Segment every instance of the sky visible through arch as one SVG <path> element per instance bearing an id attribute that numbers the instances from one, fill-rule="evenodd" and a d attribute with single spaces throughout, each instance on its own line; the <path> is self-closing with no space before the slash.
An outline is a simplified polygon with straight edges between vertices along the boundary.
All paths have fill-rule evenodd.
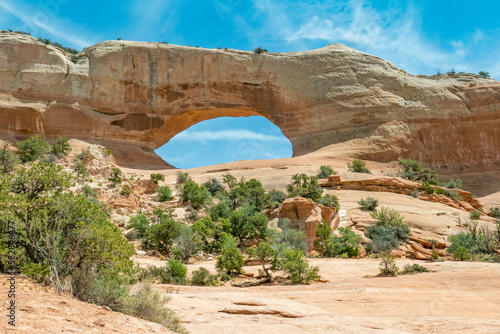
<path id="1" fill-rule="evenodd" d="M 301 51 L 319 48 L 331 43 L 342 43 L 356 49 L 385 59 L 412 74 L 434 74 L 451 70 L 476 73 L 483 71 L 489 72 L 493 78 L 500 80 L 500 18 L 500 2 L 496 0 L 467 1 L 463 0 L 446 1 L 426 0 L 411 1 L 381 0 L 322 1 L 260 0 L 191 0 L 181 1 L 165 0 L 105 1 L 88 0 L 84 2 L 71 0 L 0 0 L 0 28 L 31 32 L 34 37 L 48 38 L 65 46 L 81 49 L 105 40 L 120 38 L 126 40 L 164 42 L 172 44 L 198 46 L 206 48 L 226 47 L 251 51 L 258 45 L 272 52 Z M 234 124 L 223 119 L 203 124 L 205 131 L 216 132 L 219 139 L 208 140 L 200 135 L 198 140 L 183 140 L 202 147 L 208 142 L 217 143 L 217 152 L 206 151 L 206 157 L 200 161 L 209 161 L 215 153 L 220 157 L 234 153 L 234 142 L 229 135 L 231 130 L 242 129 L 248 138 L 257 137 L 262 126 L 256 119 L 247 119 L 248 124 L 230 128 Z M 270 156 L 277 156 L 277 142 L 273 138 L 260 137 L 261 152 Z M 244 154 L 238 159 L 249 159 Z"/>

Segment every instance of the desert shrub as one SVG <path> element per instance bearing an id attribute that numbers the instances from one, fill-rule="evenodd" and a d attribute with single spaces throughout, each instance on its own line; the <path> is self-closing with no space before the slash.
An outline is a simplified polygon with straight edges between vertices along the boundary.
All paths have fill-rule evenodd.
<path id="1" fill-rule="evenodd" d="M 240 251 L 236 247 L 234 240 L 228 236 L 223 240 L 222 253 L 217 257 L 216 266 L 217 270 L 222 274 L 226 274 L 231 276 L 235 276 L 242 273 L 242 269 L 244 265 L 244 258 Z"/>
<path id="2" fill-rule="evenodd" d="M 175 259 L 170 259 L 164 267 L 149 266 L 145 270 L 148 272 L 146 276 L 150 276 L 160 280 L 162 284 L 166 284 L 185 285 L 188 283 L 187 276 L 187 269 L 182 262 Z"/>
<path id="3" fill-rule="evenodd" d="M 480 260 L 482 255 L 495 254 L 495 250 L 500 246 L 500 226 L 497 221 L 497 231 L 491 231 L 487 228 L 478 228 L 478 221 L 469 221 L 469 225 L 467 231 L 456 234 L 449 237 L 448 240 L 451 244 L 447 249 L 448 252 L 454 254 L 458 248 L 463 247 L 471 254 L 478 257 Z M 459 251 L 460 254 L 463 251 Z"/>
<path id="4" fill-rule="evenodd" d="M 204 183 L 203 184 L 203 185 L 210 193 L 213 197 L 217 192 L 225 190 L 224 189 L 224 187 L 222 185 L 217 179 L 213 178 L 212 179 Z"/>
<path id="5" fill-rule="evenodd" d="M 77 159 L 76 159 L 74 163 L 74 170 L 77 175 L 78 179 L 85 179 L 89 177 L 90 175 L 90 174 L 86 166 L 81 160 Z"/>
<path id="6" fill-rule="evenodd" d="M 217 276 L 215 275 L 211 275 L 209 271 L 205 268 L 201 267 L 200 268 L 192 272 L 193 275 L 190 282 L 191 285 L 200 286 L 213 286 L 217 285 Z"/>
<path id="7" fill-rule="evenodd" d="M 319 170 L 316 176 L 319 179 L 327 178 L 331 175 L 335 175 L 336 173 L 331 166 L 322 165 Z"/>
<path id="8" fill-rule="evenodd" d="M 160 202 L 163 202 L 172 200 L 173 198 L 171 191 L 169 187 L 165 185 L 166 186 L 160 186 L 158 190 L 157 189 L 159 203 Z"/>
<path id="9" fill-rule="evenodd" d="M 138 238 L 142 238 L 146 233 L 149 227 L 150 223 L 149 219 L 148 218 L 145 214 L 138 214 L 135 216 L 131 217 L 127 229 L 132 229 L 132 228 L 137 232 L 137 236 Z"/>
<path id="10" fill-rule="evenodd" d="M 278 261 L 275 261 L 274 266 L 276 269 L 280 269 L 288 273 L 291 284 L 308 284 L 312 281 L 316 281 L 322 278 L 319 274 L 319 268 L 315 266 L 313 267 L 309 266 L 307 259 L 306 259 L 302 250 L 294 250 L 289 248 L 284 251 L 284 258 Z"/>
<path id="11" fill-rule="evenodd" d="M 157 184 L 161 181 L 165 181 L 165 178 L 163 174 L 158 173 L 154 173 L 150 175 L 151 180 L 156 184 Z"/>
<path id="12" fill-rule="evenodd" d="M 477 210 L 473 210 L 475 211 L 471 211 L 469 215 L 469 219 L 474 220 L 478 220 L 481 216 L 481 212 Z"/>
<path id="13" fill-rule="evenodd" d="M 110 177 L 108 178 L 108 182 L 109 180 L 113 186 L 114 187 L 115 187 L 123 181 L 122 176 L 121 178 L 122 172 L 119 168 L 113 168 Z"/>
<path id="14" fill-rule="evenodd" d="M 40 283 L 49 283 L 51 274 L 50 271 L 50 266 L 46 264 L 39 263 L 28 262 L 23 264 L 20 268 L 20 272 L 25 275 L 35 280 Z"/>
<path id="15" fill-rule="evenodd" d="M 203 249 L 203 239 L 201 235 L 186 225 L 181 225 L 179 233 L 177 237 L 174 241 L 174 245 L 172 249 L 172 253 L 174 258 L 184 263 L 188 262 L 189 258 L 195 255 Z"/>
<path id="16" fill-rule="evenodd" d="M 270 269 L 265 266 L 266 262 L 270 262 L 276 259 L 279 254 L 277 250 L 272 247 L 269 243 L 265 242 L 261 242 L 257 247 L 252 247 L 247 250 L 250 257 L 260 262 L 265 273 L 267 277 L 271 277 Z"/>
<path id="17" fill-rule="evenodd" d="M 164 304 L 170 300 L 167 298 L 162 298 L 158 291 L 153 290 L 151 283 L 146 283 L 139 288 L 136 293 L 125 299 L 125 302 L 120 311 L 145 320 L 158 323 L 175 332 L 180 333 L 187 333 L 174 313 L 165 307 Z"/>
<path id="18" fill-rule="evenodd" d="M 434 187 L 427 182 L 424 182 L 423 181 L 422 186 L 424 190 L 425 191 L 429 194 L 431 195 L 435 193 L 435 191 Z"/>
<path id="19" fill-rule="evenodd" d="M 448 197 L 455 200 L 462 200 L 462 198 L 458 192 L 454 190 L 448 189 L 444 189 L 442 193 L 443 194 Z M 436 193 L 440 193 L 442 192 L 438 192 L 436 189 Z M 440 187 L 438 190 L 442 190 Z"/>
<path id="20" fill-rule="evenodd" d="M 451 179 L 447 182 L 445 182 L 441 184 L 441 186 L 450 189 L 461 189 L 462 185 L 462 180 L 458 179 Z"/>
<path id="21" fill-rule="evenodd" d="M 189 177 L 188 173 L 182 172 L 178 171 L 180 172 L 177 172 L 177 182 L 178 184 L 182 184 L 186 182 L 189 178 Z"/>
<path id="22" fill-rule="evenodd" d="M 126 184 L 122 187 L 121 194 L 122 196 L 129 197 L 133 192 L 133 190 L 131 186 L 127 184 Z"/>
<path id="23" fill-rule="evenodd" d="M 295 174 L 292 178 L 292 183 L 287 185 L 286 188 L 288 193 L 288 197 L 300 196 L 306 198 L 316 201 L 320 199 L 323 192 L 323 189 L 318 185 L 316 176 L 308 176 L 303 173 L 301 174 Z"/>
<path id="24" fill-rule="evenodd" d="M 253 52 L 256 54 L 259 54 L 266 53 L 269 51 L 266 49 L 264 49 L 259 46 L 260 47 L 255 48 Z"/>
<path id="25" fill-rule="evenodd" d="M 490 209 L 491 213 L 491 217 L 492 216 L 495 218 L 500 219 L 500 208 L 498 207 L 494 207 Z"/>
<path id="26" fill-rule="evenodd" d="M 96 192 L 87 184 L 83 186 L 81 190 L 81 193 L 88 198 L 95 198 L 96 196 Z"/>
<path id="27" fill-rule="evenodd" d="M 348 170 L 352 172 L 361 173 L 371 173 L 366 167 L 366 162 L 360 159 L 355 159 L 352 161 L 352 165 L 351 163 L 346 164 L 348 165 Z"/>
<path id="28" fill-rule="evenodd" d="M 341 257 L 348 258 L 357 257 L 359 254 L 359 245 L 361 241 L 361 237 L 355 234 L 355 232 L 349 227 L 340 227 L 338 236 L 333 235 L 331 227 L 323 220 L 316 230 L 316 239 L 313 244 L 316 251 L 323 257 Z"/>
<path id="29" fill-rule="evenodd" d="M 337 197 L 335 195 L 327 194 L 323 196 L 316 202 L 318 203 L 328 207 L 336 208 L 338 211 L 340 208 L 339 201 Z"/>
<path id="30" fill-rule="evenodd" d="M 223 201 L 211 207 L 210 206 L 209 212 L 210 216 L 213 221 L 217 221 L 221 218 L 227 218 L 227 220 L 230 216 L 232 211 L 230 206 L 227 201 Z"/>
<path id="31" fill-rule="evenodd" d="M 183 202 L 187 203 L 189 202 L 195 210 L 199 209 L 204 205 L 209 202 L 211 197 L 209 191 L 203 186 L 198 185 L 197 183 L 190 179 L 187 179 L 183 184 L 178 185 L 181 193 L 181 198 Z"/>
<path id="32" fill-rule="evenodd" d="M 17 156 L 12 152 L 8 149 L 11 143 L 5 142 L 4 141 L 2 150 L 0 152 L 0 173 L 8 173 L 14 170 L 15 166 L 19 163 L 19 160 Z"/>
<path id="33" fill-rule="evenodd" d="M 293 228 L 290 223 L 290 219 L 286 218 L 282 221 L 280 228 L 281 232 L 270 228 L 267 232 L 267 236 L 266 240 L 276 249 L 277 249 L 280 257 L 284 257 L 284 251 L 288 248 L 296 250 L 306 251 L 307 246 L 305 242 L 306 235 L 302 230 Z"/>
<path id="34" fill-rule="evenodd" d="M 244 209 L 237 211 L 232 211 L 230 215 L 229 219 L 231 226 L 231 231 L 232 235 L 238 239 L 240 243 L 244 240 L 260 240 L 265 239 L 267 232 L 267 227 L 269 219 L 265 215 L 254 213 L 249 209 L 246 213 Z"/>
<path id="35" fill-rule="evenodd" d="M 368 238 L 373 240 L 366 245 L 368 251 L 373 253 L 384 252 L 388 252 L 397 247 L 403 242 L 407 240 L 410 233 L 408 226 L 402 223 L 402 218 L 396 210 L 390 210 L 383 206 L 380 211 L 374 211 L 370 214 L 378 220 L 377 224 L 373 224 L 366 229 L 366 233 Z"/>
<path id="36" fill-rule="evenodd" d="M 397 176 L 414 181 L 425 182 L 432 185 L 436 185 L 439 184 L 437 171 L 425 168 L 418 162 L 409 158 L 405 159 L 399 160 L 398 165 L 400 166 L 400 170 Z"/>
<path id="37" fill-rule="evenodd" d="M 287 197 L 287 196 L 284 192 L 273 189 L 269 191 L 268 196 L 268 207 L 271 209 L 275 209 L 279 207 Z"/>
<path id="38" fill-rule="evenodd" d="M 17 143 L 17 147 L 18 151 L 17 152 L 20 158 L 23 163 L 27 162 L 34 161 L 49 153 L 51 148 L 49 143 L 37 136 L 32 136 L 27 139 Z"/>
<path id="39" fill-rule="evenodd" d="M 220 218 L 214 222 L 210 217 L 204 217 L 204 218 L 193 223 L 190 228 L 201 237 L 202 242 L 203 246 L 203 250 L 207 252 L 219 252 L 222 246 L 222 242 L 225 235 L 230 235 L 232 231 L 231 228 L 231 224 L 229 220 L 224 218 Z"/>
<path id="40" fill-rule="evenodd" d="M 404 268 L 403 271 L 400 272 L 401 275 L 414 274 L 418 273 L 429 272 L 429 270 L 425 267 L 415 263 L 416 264 L 411 265 L 407 264 Z"/>
<path id="41" fill-rule="evenodd" d="M 313 244 L 314 248 L 321 256 L 328 257 L 333 257 L 336 255 L 335 246 L 333 240 L 332 233 L 332 229 L 329 224 L 328 225 L 323 219 L 320 224 L 317 226 L 315 234 L 317 238 Z"/>
<path id="42" fill-rule="evenodd" d="M 455 260 L 462 261 L 466 261 L 471 259 L 471 256 L 468 251 L 466 247 L 462 246 L 458 246 L 453 253 L 453 259 Z"/>
<path id="43" fill-rule="evenodd" d="M 490 76 L 489 72 L 482 71 L 481 70 L 478 74 L 484 78 L 490 78 Z"/>
<path id="44" fill-rule="evenodd" d="M 239 207 L 253 207 L 255 212 L 260 212 L 268 203 L 268 195 L 262 186 L 261 182 L 257 181 L 255 178 L 248 181 L 241 180 L 240 182 L 236 182 L 236 179 L 230 173 L 223 176 L 224 183 L 227 183 L 230 189 L 226 197 L 226 193 L 219 193 L 229 200 L 232 210 L 235 210 Z"/>
<path id="45" fill-rule="evenodd" d="M 68 139 L 64 137 L 58 137 L 55 142 L 51 145 L 51 153 L 59 157 L 63 156 L 67 156 L 68 154 L 71 150 L 71 148 L 68 142 Z"/>
<path id="46" fill-rule="evenodd" d="M 366 211 L 374 211 L 378 205 L 379 204 L 378 200 L 375 199 L 371 197 L 367 197 L 365 201 L 365 199 L 361 199 L 358 203 L 360 207 L 361 210 Z"/>
<path id="47" fill-rule="evenodd" d="M 394 259 L 395 257 L 390 254 L 386 252 L 382 252 L 378 254 L 381 259 L 379 270 L 380 271 L 379 276 L 392 276 L 394 277 L 398 275 L 399 271 L 399 269 L 396 264 Z"/>
<path id="48" fill-rule="evenodd" d="M 151 225 L 146 231 L 143 238 L 142 243 L 142 247 L 146 249 L 153 249 L 163 254 L 169 254 L 174 240 L 178 235 L 180 228 L 181 224 L 167 215 L 163 215 L 159 218 L 159 222 Z"/>

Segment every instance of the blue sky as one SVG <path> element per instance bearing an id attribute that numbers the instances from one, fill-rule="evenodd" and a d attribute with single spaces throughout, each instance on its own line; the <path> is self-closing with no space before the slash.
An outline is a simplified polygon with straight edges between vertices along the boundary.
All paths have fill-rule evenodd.
<path id="1" fill-rule="evenodd" d="M 500 2 L 491 0 L 474 1 L 468 0 L 371 1 L 355 0 L 350 1 L 224 0 L 190 0 L 182 1 L 156 0 L 116 1 L 88 0 L 84 2 L 71 0 L 0 0 L 0 28 L 27 31 L 36 37 L 41 36 L 78 49 L 106 40 L 120 38 L 127 40 L 166 42 L 172 44 L 197 46 L 208 48 L 225 47 L 250 51 L 259 45 L 273 52 L 299 51 L 319 48 L 331 43 L 341 43 L 388 60 L 411 74 L 434 74 L 451 70 L 469 72 L 488 71 L 493 78 L 500 79 Z M 197 136 L 198 140 L 181 138 L 177 144 L 189 145 L 179 152 L 193 152 L 192 147 L 205 147 L 200 156 L 187 158 L 183 162 L 177 154 L 175 163 L 163 150 L 159 151 L 163 157 L 177 167 L 188 167 L 217 162 L 213 157 L 220 157 L 219 161 L 238 160 L 253 158 L 269 158 L 291 153 L 289 141 L 260 136 L 258 145 L 261 156 L 251 156 L 244 150 L 234 150 L 239 145 L 253 137 L 247 133 L 266 134 L 262 129 L 271 126 L 260 117 L 209 120 L 207 125 L 199 124 L 187 130 L 192 132 L 207 131 L 217 133 L 209 141 L 207 136 Z M 230 139 L 226 131 L 240 129 L 246 134 L 243 139 Z M 241 151 L 239 156 L 235 156 L 235 151 Z"/>

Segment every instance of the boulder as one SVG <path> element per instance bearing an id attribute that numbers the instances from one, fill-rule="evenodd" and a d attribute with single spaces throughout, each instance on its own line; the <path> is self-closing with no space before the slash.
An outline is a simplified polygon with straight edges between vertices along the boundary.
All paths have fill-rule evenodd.
<path id="1" fill-rule="evenodd" d="M 316 238 L 316 229 L 323 219 L 324 221 L 332 227 L 333 231 L 337 228 L 340 222 L 340 219 L 335 208 L 326 207 L 301 197 L 293 197 L 285 200 L 280 207 L 279 218 L 279 223 L 278 227 L 280 227 L 283 219 L 287 218 L 290 219 L 291 225 L 296 228 L 303 230 L 306 235 L 306 242 L 310 252 L 313 248 L 313 243 Z"/>

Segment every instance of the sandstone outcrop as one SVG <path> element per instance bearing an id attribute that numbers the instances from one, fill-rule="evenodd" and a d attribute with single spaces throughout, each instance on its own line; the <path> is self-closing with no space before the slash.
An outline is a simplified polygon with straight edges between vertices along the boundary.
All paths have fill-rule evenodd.
<path id="1" fill-rule="evenodd" d="M 72 138 L 80 138 L 111 148 L 118 164 L 132 166 L 154 166 L 162 163 L 153 150 L 165 143 L 176 134 L 201 121 L 222 116 L 243 116 L 260 115 L 277 124 L 292 143 L 294 155 L 299 155 L 333 144 L 357 140 L 357 148 L 350 154 L 362 158 L 377 161 L 389 161 L 404 157 L 410 157 L 439 170 L 492 170 L 500 158 L 500 83 L 471 74 L 442 75 L 430 77 L 411 75 L 384 60 L 338 44 L 332 44 L 320 49 L 304 52 L 264 54 L 232 50 L 213 50 L 152 43 L 121 41 L 108 41 L 83 49 L 76 65 L 61 49 L 36 41 L 33 37 L 11 33 L 0 33 L 0 133 L 19 138 L 34 134 L 52 138 L 62 135 Z"/>
<path id="2" fill-rule="evenodd" d="M 322 187 L 330 187 L 338 190 L 342 189 L 381 192 L 389 192 L 408 195 L 416 192 L 419 199 L 429 201 L 440 203 L 459 209 L 467 211 L 480 210 L 485 206 L 474 198 L 470 192 L 458 189 L 452 189 L 462 199 L 459 200 L 448 197 L 443 194 L 429 194 L 424 191 L 422 185 L 419 183 L 397 177 L 370 177 L 354 180 L 342 180 L 340 176 L 336 175 L 332 175 L 326 180 L 320 181 L 319 184 Z M 436 192 L 439 188 L 444 191 L 449 189 L 437 186 L 432 186 Z"/>
<path id="3" fill-rule="evenodd" d="M 306 243 L 310 252 L 313 248 L 313 243 L 316 238 L 316 229 L 323 219 L 324 221 L 332 227 L 332 230 L 336 230 L 340 223 L 340 218 L 335 208 L 327 207 L 313 202 L 305 198 L 299 197 L 295 197 L 291 198 L 287 198 L 281 205 L 278 217 L 281 221 L 286 218 L 290 219 L 291 226 L 301 230 L 306 234 Z M 277 226 L 281 226 L 280 222 Z"/>

